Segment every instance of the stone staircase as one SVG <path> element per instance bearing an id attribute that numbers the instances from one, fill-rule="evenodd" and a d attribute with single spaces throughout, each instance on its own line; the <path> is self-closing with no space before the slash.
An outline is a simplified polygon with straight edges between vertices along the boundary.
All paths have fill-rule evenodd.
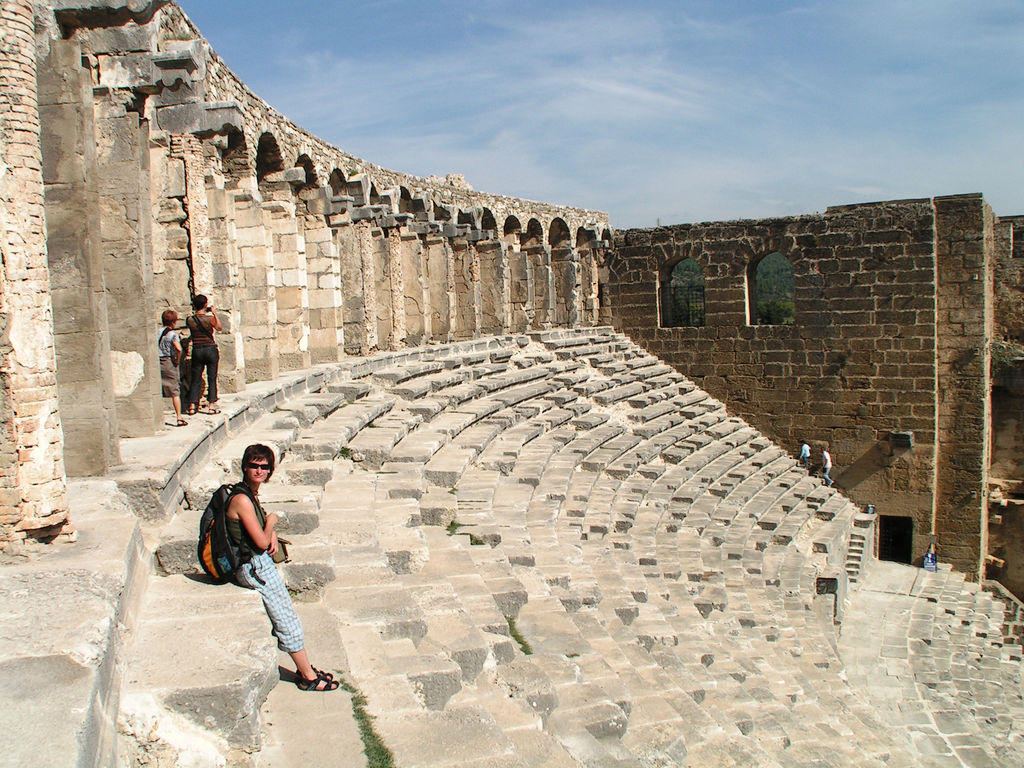
<path id="1" fill-rule="evenodd" d="M 348 694 L 309 696 L 288 685 L 258 596 L 233 586 L 212 586 L 195 577 L 194 542 L 199 510 L 214 487 L 238 477 L 241 451 L 251 441 L 272 444 L 282 461 L 260 496 L 279 516 L 293 559 L 281 569 L 306 626 L 312 661 L 339 673 L 364 696 L 377 732 L 402 766 L 893 765 L 1019 765 L 1021 745 L 1020 645 L 1012 637 L 1014 603 L 945 573 L 936 576 L 872 560 L 873 519 L 799 468 L 792 459 L 680 375 L 608 328 L 495 338 L 385 354 L 307 371 L 223 400 L 224 412 L 150 441 L 126 441 L 134 462 L 116 478 L 138 516 L 156 567 L 144 599 L 136 598 L 118 688 L 122 760 L 295 766 L 323 754 L 309 744 L 329 744 L 343 763 L 361 764 L 357 731 Z"/>
<path id="2" fill-rule="evenodd" d="M 868 692 L 879 713 L 894 730 L 903 730 L 919 752 L 920 765 L 1014 765 L 1024 761 L 1024 704 L 1021 674 L 1021 646 L 1016 639 L 1007 639 L 1001 631 L 1007 608 L 999 597 L 963 580 L 963 575 L 942 569 L 935 573 L 877 561 L 843 623 L 840 646 L 849 682 Z"/>

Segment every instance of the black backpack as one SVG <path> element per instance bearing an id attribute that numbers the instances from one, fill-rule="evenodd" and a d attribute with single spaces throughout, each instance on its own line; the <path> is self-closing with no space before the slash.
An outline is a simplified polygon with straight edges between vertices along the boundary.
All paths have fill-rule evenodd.
<path id="1" fill-rule="evenodd" d="M 244 531 L 241 542 L 234 541 L 228 533 L 226 512 L 231 498 L 238 493 L 244 493 L 252 499 L 252 494 L 243 483 L 221 485 L 212 495 L 200 519 L 197 558 L 203 570 L 217 583 L 223 583 L 229 580 L 236 570 L 251 559 L 254 552 Z"/>

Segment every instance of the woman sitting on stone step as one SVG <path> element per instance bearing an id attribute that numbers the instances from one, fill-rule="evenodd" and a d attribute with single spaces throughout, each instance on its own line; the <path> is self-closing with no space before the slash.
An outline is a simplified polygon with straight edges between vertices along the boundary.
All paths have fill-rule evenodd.
<path id="1" fill-rule="evenodd" d="M 239 544 L 245 536 L 254 554 L 249 562 L 238 568 L 235 576 L 237 583 L 260 593 L 280 649 L 288 653 L 295 663 L 298 677 L 297 686 L 304 691 L 333 691 L 340 686 L 332 674 L 312 667 L 305 650 L 302 626 L 289 594 L 275 566 L 274 557 L 280 546 L 276 530 L 277 514 L 264 514 L 258 498 L 259 487 L 273 475 L 275 464 L 274 452 L 264 444 L 251 444 L 245 449 L 242 459 L 242 492 L 235 493 L 230 499 L 226 513 L 228 533 Z"/>

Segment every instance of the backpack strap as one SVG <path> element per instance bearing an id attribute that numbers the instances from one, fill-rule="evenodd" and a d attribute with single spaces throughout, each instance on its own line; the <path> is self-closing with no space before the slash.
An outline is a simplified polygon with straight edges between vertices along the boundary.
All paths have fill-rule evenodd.
<path id="1" fill-rule="evenodd" d="M 165 327 L 164 327 L 160 335 L 158 340 L 158 344 L 163 339 L 166 334 L 172 330 L 171 328 Z"/>
<path id="2" fill-rule="evenodd" d="M 193 314 L 189 319 L 194 321 L 194 323 L 189 325 L 190 331 L 194 333 L 194 327 L 200 331 L 201 335 L 205 336 L 212 341 L 215 341 L 214 335 L 202 322 L 198 315 L 199 314 Z"/>
<path id="3" fill-rule="evenodd" d="M 242 494 L 246 495 L 252 503 L 259 523 L 261 528 L 265 527 L 266 521 L 266 516 L 259 502 L 254 495 L 249 487 L 243 482 L 239 482 L 232 486 L 228 497 L 227 506 L 235 495 Z M 242 538 L 239 544 L 250 551 L 250 554 L 264 551 L 257 547 L 246 530 L 244 524 L 239 520 Z"/>

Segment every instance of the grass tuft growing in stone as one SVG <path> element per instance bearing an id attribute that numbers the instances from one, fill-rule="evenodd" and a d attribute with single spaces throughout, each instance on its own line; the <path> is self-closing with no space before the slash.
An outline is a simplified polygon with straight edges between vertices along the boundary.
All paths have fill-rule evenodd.
<path id="1" fill-rule="evenodd" d="M 352 455 L 352 450 L 346 446 L 341 448 L 339 452 L 339 456 L 344 459 L 350 459 Z"/>
<path id="2" fill-rule="evenodd" d="M 366 710 L 366 697 L 344 678 L 339 678 L 340 688 L 352 695 L 353 714 L 358 726 L 369 768 L 393 768 L 394 764 L 393 756 L 373 727 L 373 717 Z"/>
<path id="3" fill-rule="evenodd" d="M 506 620 L 508 624 L 511 637 L 516 641 L 524 655 L 532 655 L 533 651 L 532 647 L 522 634 L 518 630 L 515 619 L 510 616 L 505 616 Z"/>
<path id="4" fill-rule="evenodd" d="M 454 520 L 450 522 L 446 528 L 446 532 L 448 536 L 461 535 L 468 535 L 471 545 L 476 546 L 483 546 L 485 541 L 471 532 L 467 531 L 463 533 L 459 529 L 466 526 Z"/>

